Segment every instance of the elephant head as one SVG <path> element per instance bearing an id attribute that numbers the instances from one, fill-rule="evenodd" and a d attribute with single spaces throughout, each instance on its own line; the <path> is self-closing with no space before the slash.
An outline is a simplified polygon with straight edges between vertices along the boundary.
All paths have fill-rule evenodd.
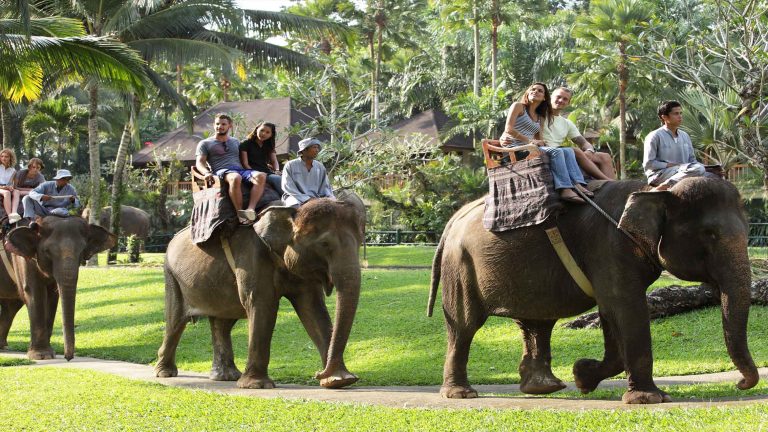
<path id="1" fill-rule="evenodd" d="M 117 240 L 116 236 L 99 226 L 88 224 L 84 219 L 77 217 L 66 217 L 49 216 L 42 219 L 38 219 L 39 223 L 33 223 L 28 227 L 18 227 L 9 232 L 6 241 L 6 248 L 17 255 L 27 258 L 30 271 L 37 271 L 42 274 L 42 278 L 52 278 L 56 282 L 62 305 L 62 318 L 65 348 L 64 355 L 67 360 L 74 358 L 74 317 L 76 290 L 80 263 L 88 259 L 93 255 L 114 246 Z"/>
<path id="2" fill-rule="evenodd" d="M 316 375 L 325 387 L 339 386 L 344 379 L 353 377 L 346 369 L 343 360 L 343 353 L 349 337 L 359 298 L 361 280 L 359 256 L 359 248 L 363 240 L 365 215 L 363 206 L 358 197 L 359 204 L 353 201 L 338 201 L 331 199 L 314 199 L 303 205 L 297 212 L 290 238 L 284 253 L 285 264 L 289 272 L 296 277 L 310 284 L 322 286 L 328 296 L 335 286 L 337 292 L 336 311 L 330 344 L 324 370 Z M 333 384 L 336 379 L 339 383 Z"/>
<path id="3" fill-rule="evenodd" d="M 701 178 L 692 178 L 680 182 L 667 192 L 636 192 L 631 195 L 625 207 L 619 226 L 629 232 L 646 245 L 646 249 L 658 255 L 660 263 L 672 274 L 682 279 L 707 283 L 719 290 L 722 310 L 722 319 L 726 345 L 731 359 L 743 376 L 737 386 L 742 389 L 751 388 L 757 384 L 759 376 L 748 347 L 746 331 L 750 304 L 751 271 L 747 251 L 748 228 L 739 194 L 735 187 L 726 181 Z"/>

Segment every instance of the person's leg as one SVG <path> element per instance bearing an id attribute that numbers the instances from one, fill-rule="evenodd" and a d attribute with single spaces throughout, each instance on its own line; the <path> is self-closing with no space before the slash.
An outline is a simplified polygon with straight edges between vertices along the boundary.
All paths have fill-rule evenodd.
<path id="1" fill-rule="evenodd" d="M 682 179 L 690 177 L 695 177 L 704 176 L 706 170 L 703 164 L 697 163 L 688 163 L 669 168 L 667 170 L 671 171 L 671 175 L 665 180 L 659 183 L 659 185 L 653 190 L 657 191 L 661 191 L 669 189 Z"/>
<path id="2" fill-rule="evenodd" d="M 29 192 L 28 190 L 14 189 L 12 199 L 12 206 L 11 204 L 12 213 L 18 213 L 19 204 L 21 200 L 22 197 L 27 195 Z"/>
<path id="3" fill-rule="evenodd" d="M 610 180 L 587 155 L 587 154 L 580 149 L 574 148 L 574 152 L 576 159 L 579 166 L 586 174 L 595 179 L 600 180 Z"/>
<path id="4" fill-rule="evenodd" d="M 575 189 L 577 189 L 585 195 L 592 198 L 595 195 L 585 187 L 586 182 L 580 169 L 575 156 L 575 148 L 562 148 L 565 162 L 568 172 L 569 177 Z"/>
<path id="5" fill-rule="evenodd" d="M 49 214 L 48 210 L 35 200 L 28 196 L 26 196 L 22 199 L 22 203 L 24 208 L 24 213 L 23 217 L 33 219 L 37 216 L 45 216 Z"/>
<path id="6" fill-rule="evenodd" d="M 225 174 L 224 179 L 228 183 L 229 189 L 229 195 L 236 210 L 242 210 L 242 198 L 241 183 L 242 179 L 240 174 L 233 172 L 229 172 Z"/>
<path id="7" fill-rule="evenodd" d="M 3 202 L 3 206 L 7 216 L 8 214 L 9 217 L 12 212 L 12 192 L 9 190 L 4 189 L 0 189 L 0 198 L 1 198 Z"/>
<path id="8" fill-rule="evenodd" d="M 603 152 L 597 152 L 593 153 L 585 153 L 586 157 L 590 159 L 599 169 L 603 174 L 607 177 L 606 180 L 616 180 L 616 173 L 614 165 L 613 160 L 610 154 Z"/>
<path id="9" fill-rule="evenodd" d="M 550 162 L 550 168 L 553 175 L 553 179 L 555 188 L 559 193 L 561 198 L 569 201 L 578 202 L 584 202 L 573 190 L 574 185 L 571 182 L 565 162 L 563 152 L 561 148 L 545 147 L 538 147 L 549 156 Z"/>
<path id="10" fill-rule="evenodd" d="M 282 196 L 283 195 L 283 191 L 281 185 L 282 181 L 282 177 L 280 175 L 274 174 L 268 174 L 267 177 L 267 181 L 278 194 Z"/>
<path id="11" fill-rule="evenodd" d="M 252 171 L 248 179 L 252 185 L 249 197 L 248 210 L 255 210 L 255 208 L 261 198 L 262 197 L 267 178 L 267 176 L 264 172 Z"/>

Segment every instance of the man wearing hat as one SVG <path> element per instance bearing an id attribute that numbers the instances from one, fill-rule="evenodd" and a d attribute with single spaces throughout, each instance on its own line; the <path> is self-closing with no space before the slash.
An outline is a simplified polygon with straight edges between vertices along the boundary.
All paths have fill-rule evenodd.
<path id="1" fill-rule="evenodd" d="M 69 184 L 72 176 L 69 170 L 63 169 L 59 169 L 52 181 L 47 181 L 42 183 L 32 190 L 22 201 L 24 209 L 24 218 L 34 218 L 37 216 L 55 215 L 60 216 L 69 216 L 69 207 L 79 207 L 80 205 L 75 188 Z"/>
<path id="2" fill-rule="evenodd" d="M 315 160 L 321 148 L 321 142 L 315 138 L 307 138 L 299 142 L 299 157 L 286 163 L 283 169 L 282 186 L 284 193 L 282 199 L 286 205 L 298 207 L 310 199 L 325 197 L 334 198 L 328 178 L 326 169 L 322 163 Z"/>

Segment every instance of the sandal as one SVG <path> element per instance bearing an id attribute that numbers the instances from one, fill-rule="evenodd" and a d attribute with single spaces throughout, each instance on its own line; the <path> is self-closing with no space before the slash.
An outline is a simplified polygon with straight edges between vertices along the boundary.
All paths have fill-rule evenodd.
<path id="1" fill-rule="evenodd" d="M 576 188 L 580 191 L 586 196 L 590 198 L 592 198 L 594 197 L 594 193 L 590 191 L 585 187 L 582 185 L 577 185 Z"/>

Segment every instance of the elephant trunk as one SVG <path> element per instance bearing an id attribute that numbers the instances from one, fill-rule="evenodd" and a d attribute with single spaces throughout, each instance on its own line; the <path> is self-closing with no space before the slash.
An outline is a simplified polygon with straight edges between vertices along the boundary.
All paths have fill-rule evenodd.
<path id="1" fill-rule="evenodd" d="M 751 300 L 751 278 L 746 250 L 743 259 L 738 260 L 744 262 L 732 267 L 735 271 L 726 276 L 727 280 L 717 281 L 721 296 L 722 318 L 725 341 L 730 358 L 743 376 L 737 385 L 742 390 L 754 387 L 759 382 L 759 375 L 749 350 L 747 340 L 747 327 L 749 311 Z"/>
<path id="2" fill-rule="evenodd" d="M 78 263 L 74 263 L 75 271 L 67 271 L 55 272 L 55 276 L 57 283 L 60 297 L 62 314 L 62 323 L 64 339 L 64 358 L 69 361 L 74 357 L 75 345 L 74 322 L 76 295 L 76 289 L 78 277 L 77 269 Z"/>
<path id="3" fill-rule="evenodd" d="M 361 281 L 360 268 L 356 255 L 352 261 L 340 260 L 346 263 L 342 268 L 331 268 L 331 276 L 337 291 L 337 296 L 335 318 L 325 366 L 324 370 L 316 374 L 316 378 L 320 379 L 322 387 L 335 388 L 347 386 L 357 381 L 357 377 L 346 369 L 343 358 L 343 354 L 350 335 L 359 299 Z"/>

